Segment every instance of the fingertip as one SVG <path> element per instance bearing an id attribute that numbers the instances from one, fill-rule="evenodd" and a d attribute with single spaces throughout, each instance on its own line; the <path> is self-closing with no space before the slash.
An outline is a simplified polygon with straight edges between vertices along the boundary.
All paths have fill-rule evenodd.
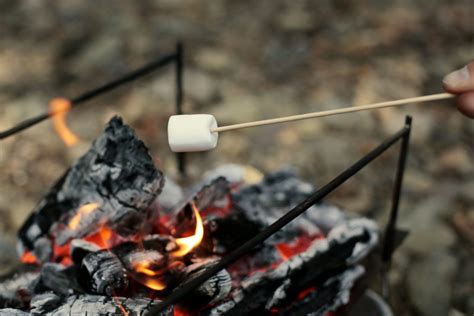
<path id="1" fill-rule="evenodd" d="M 443 87 L 447 92 L 457 94 L 465 92 L 474 91 L 474 62 L 470 62 L 469 64 L 457 70 L 450 73 L 443 78 Z"/>
<path id="2" fill-rule="evenodd" d="M 474 118 L 474 92 L 469 92 L 461 94 L 457 98 L 457 107 L 459 111 L 468 117 L 472 119 Z"/>

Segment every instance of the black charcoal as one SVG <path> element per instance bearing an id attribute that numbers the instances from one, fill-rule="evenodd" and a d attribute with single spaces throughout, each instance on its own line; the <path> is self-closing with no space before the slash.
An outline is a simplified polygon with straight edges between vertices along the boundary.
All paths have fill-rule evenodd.
<path id="1" fill-rule="evenodd" d="M 47 314 L 50 316 L 77 315 L 93 315 L 110 316 L 123 315 L 124 310 L 130 316 L 145 316 L 149 309 L 159 303 L 159 301 L 143 298 L 105 297 L 107 296 L 83 295 L 78 296 L 69 296 L 63 305 Z M 169 316 L 173 315 L 173 308 L 169 308 L 155 316 Z"/>
<path id="2" fill-rule="evenodd" d="M 80 282 L 82 286 L 97 294 L 101 294 L 111 296 L 117 291 L 124 289 L 128 286 L 128 277 L 125 269 L 120 259 L 113 253 L 107 250 L 100 250 L 102 251 L 88 254 L 82 261 Z"/>
<path id="3" fill-rule="evenodd" d="M 155 167 L 146 147 L 135 135 L 132 129 L 124 124 L 120 118 L 114 116 L 108 124 L 103 133 L 93 144 L 90 150 L 78 160 L 76 164 L 64 174 L 45 197 L 41 200 L 20 230 L 19 235 L 22 248 L 33 250 L 38 239 L 46 236 L 53 237 L 57 244 L 63 244 L 71 239 L 85 236 L 99 230 L 101 225 L 106 225 L 122 235 L 126 236 L 142 230 L 147 223 L 151 216 L 149 207 L 160 192 L 163 182 L 163 176 Z M 77 213 L 80 207 L 91 203 L 97 203 L 97 209 L 83 217 L 74 229 L 67 225 Z"/>

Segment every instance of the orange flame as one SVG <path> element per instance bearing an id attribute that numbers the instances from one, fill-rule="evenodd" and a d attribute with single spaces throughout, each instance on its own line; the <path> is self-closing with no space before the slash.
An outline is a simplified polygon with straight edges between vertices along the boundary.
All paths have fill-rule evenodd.
<path id="1" fill-rule="evenodd" d="M 144 274 L 150 276 L 154 276 L 158 273 L 156 272 L 150 268 L 150 262 L 148 261 L 141 261 L 136 263 L 135 262 L 134 268 L 136 272 Z"/>
<path id="2" fill-rule="evenodd" d="M 158 280 L 154 278 L 149 278 L 149 277 L 161 275 L 164 271 L 163 270 L 155 271 L 151 266 L 152 261 L 146 260 L 142 260 L 144 261 L 138 261 L 134 263 L 134 270 L 139 273 L 149 276 L 139 280 L 142 283 L 148 287 L 154 290 L 160 291 L 166 288 L 166 285 Z"/>
<path id="3" fill-rule="evenodd" d="M 165 285 L 159 281 L 151 278 L 147 278 L 146 280 L 143 280 L 143 284 L 152 289 L 158 291 L 160 291 L 166 288 L 166 285 Z"/>
<path id="4" fill-rule="evenodd" d="M 203 238 L 204 234 L 204 229 L 202 219 L 199 212 L 193 202 L 192 207 L 195 214 L 196 220 L 196 226 L 194 235 L 188 237 L 180 238 L 176 238 L 176 244 L 178 245 L 179 249 L 170 254 L 174 257 L 181 257 L 187 254 L 197 246 L 199 245 Z"/>
<path id="5" fill-rule="evenodd" d="M 81 221 L 82 216 L 90 213 L 99 207 L 99 204 L 95 203 L 90 203 L 84 205 L 79 208 L 77 212 L 70 221 L 69 220 L 68 227 L 73 230 L 77 228 Z"/>
<path id="6" fill-rule="evenodd" d="M 66 116 L 67 112 L 71 109 L 72 105 L 70 100 L 63 98 L 55 98 L 49 101 L 50 112 L 55 130 L 67 146 L 72 146 L 78 143 L 79 139 L 67 126 L 66 121 Z"/>
<path id="7" fill-rule="evenodd" d="M 135 272 L 139 274 L 134 277 L 141 283 L 151 289 L 158 291 L 164 290 L 166 288 L 166 284 L 163 280 L 167 271 L 180 264 L 179 260 L 172 262 L 166 267 L 161 269 L 154 265 L 154 261 L 145 259 L 146 260 L 137 261 L 133 263 L 133 268 Z M 192 206 L 196 219 L 196 226 L 194 235 L 188 237 L 178 238 L 175 241 L 179 249 L 171 253 L 171 256 L 176 257 L 181 257 L 187 254 L 197 246 L 202 241 L 204 234 L 204 229 L 202 219 L 198 210 L 193 203 Z"/>

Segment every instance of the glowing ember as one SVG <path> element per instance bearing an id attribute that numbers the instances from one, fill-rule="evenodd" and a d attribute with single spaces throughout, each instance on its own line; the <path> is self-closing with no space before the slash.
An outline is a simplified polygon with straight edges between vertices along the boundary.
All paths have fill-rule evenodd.
<path id="1" fill-rule="evenodd" d="M 308 248 L 314 240 L 325 238 L 321 235 L 312 236 L 305 234 L 303 234 L 294 241 L 287 243 L 280 243 L 275 245 L 280 255 L 283 260 L 287 260 L 296 255 L 307 250 Z"/>
<path id="2" fill-rule="evenodd" d="M 66 117 L 67 113 L 71 108 L 71 103 L 68 99 L 62 98 L 53 98 L 49 103 L 50 110 L 50 114 L 52 117 L 53 124 L 56 131 L 66 145 L 71 146 L 77 144 L 79 140 L 77 136 L 67 127 L 66 121 Z"/>
<path id="3" fill-rule="evenodd" d="M 32 264 L 36 263 L 38 262 L 36 257 L 31 251 L 27 251 L 25 252 L 24 252 L 20 259 L 23 263 Z"/>
<path id="4" fill-rule="evenodd" d="M 68 226 L 70 229 L 74 230 L 77 228 L 81 221 L 82 216 L 86 215 L 92 212 L 99 207 L 99 204 L 95 203 L 91 203 L 83 205 L 79 208 L 77 212 L 71 220 L 69 221 Z"/>
<path id="5" fill-rule="evenodd" d="M 176 244 L 178 245 L 179 249 L 170 254 L 174 257 L 181 257 L 187 254 L 197 246 L 199 245 L 202 240 L 204 235 L 204 231 L 202 219 L 198 210 L 193 203 L 192 207 L 195 214 L 196 222 L 196 226 L 194 235 L 188 237 L 180 238 L 176 238 Z"/>
<path id="6" fill-rule="evenodd" d="M 311 287 L 306 288 L 302 290 L 298 293 L 297 298 L 298 300 L 302 300 L 303 299 L 316 290 L 316 288 L 315 286 L 311 286 Z"/>
<path id="7" fill-rule="evenodd" d="M 122 304 L 120 302 L 118 298 L 114 296 L 113 298 L 115 303 L 119 309 L 123 316 L 128 316 L 130 315 L 126 310 Z"/>
<path id="8" fill-rule="evenodd" d="M 101 249 L 107 249 L 111 246 L 110 244 L 112 239 L 115 235 L 115 233 L 109 228 L 105 225 L 102 225 L 97 233 L 88 236 L 84 238 L 86 241 L 91 242 L 95 244 Z"/>

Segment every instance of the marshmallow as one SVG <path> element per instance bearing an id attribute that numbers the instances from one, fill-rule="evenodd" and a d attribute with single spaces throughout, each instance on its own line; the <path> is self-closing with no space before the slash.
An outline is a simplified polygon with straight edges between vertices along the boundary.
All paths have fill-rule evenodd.
<path id="1" fill-rule="evenodd" d="M 168 124 L 168 140 L 171 150 L 175 152 L 183 152 L 204 151 L 212 149 L 216 147 L 218 139 L 218 132 L 211 132 L 210 130 L 217 127 L 217 122 L 213 115 L 205 114 L 195 114 L 193 115 L 174 115 L 170 117 Z"/>

